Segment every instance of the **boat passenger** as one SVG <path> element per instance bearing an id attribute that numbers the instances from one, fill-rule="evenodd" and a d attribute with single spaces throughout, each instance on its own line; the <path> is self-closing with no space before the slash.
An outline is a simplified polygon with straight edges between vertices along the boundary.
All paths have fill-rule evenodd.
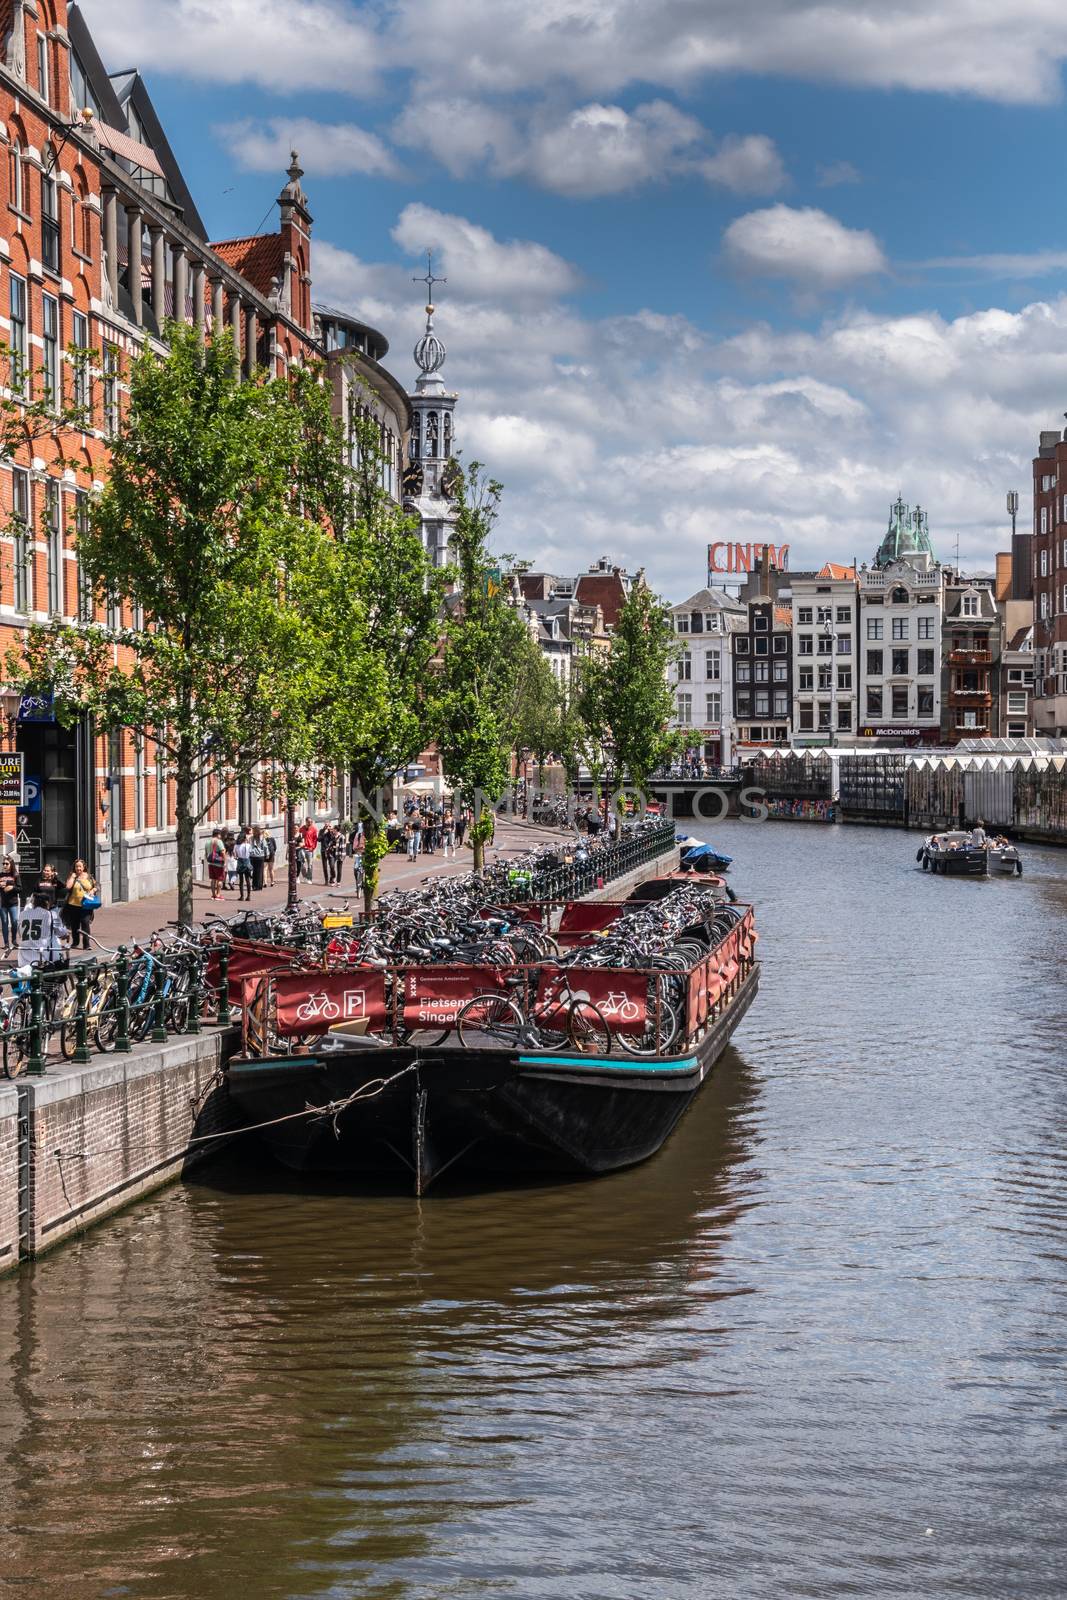
<path id="1" fill-rule="evenodd" d="M 972 829 L 970 835 L 970 843 L 973 848 L 984 849 L 988 842 L 988 837 L 983 826 L 982 819 L 978 819 L 977 823 Z"/>

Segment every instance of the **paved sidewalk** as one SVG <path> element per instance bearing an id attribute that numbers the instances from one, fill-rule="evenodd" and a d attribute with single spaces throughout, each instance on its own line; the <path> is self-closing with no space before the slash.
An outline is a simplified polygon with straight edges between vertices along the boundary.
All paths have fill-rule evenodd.
<path id="1" fill-rule="evenodd" d="M 134 939 L 142 939 L 176 918 L 176 889 L 159 895 L 108 906 L 95 913 L 91 933 L 105 945 L 113 947 Z M 471 872 L 473 859 L 469 845 L 465 845 L 456 858 L 444 858 L 440 851 L 411 863 L 403 855 L 390 854 L 381 862 L 379 888 L 415 887 L 427 877 Z M 513 857 L 547 842 L 559 844 L 571 835 L 565 831 L 501 818 L 497 824 L 495 845 L 487 853 L 487 861 Z M 351 862 L 346 859 L 341 885 L 328 886 L 324 884 L 321 860 L 316 856 L 314 884 L 300 880 L 298 888 L 300 899 L 326 902 L 327 895 L 354 897 Z M 221 901 L 213 902 L 207 882 L 194 885 L 194 919 L 199 920 L 210 913 L 227 917 L 243 909 L 248 902 L 239 902 L 236 890 L 224 892 Z M 256 910 L 267 911 L 283 909 L 288 895 L 283 862 L 281 871 L 276 869 L 276 885 L 253 895 L 251 905 Z"/>

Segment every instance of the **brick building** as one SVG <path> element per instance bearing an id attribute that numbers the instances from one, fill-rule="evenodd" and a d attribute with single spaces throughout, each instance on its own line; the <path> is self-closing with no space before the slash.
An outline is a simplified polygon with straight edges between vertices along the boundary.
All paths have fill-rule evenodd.
<path id="1" fill-rule="evenodd" d="M 1033 709 L 1034 734 L 1061 737 L 1067 734 L 1067 432 L 1047 431 L 1040 434 L 1038 455 L 1033 460 L 1034 523 L 1031 544 L 1033 594 L 1034 662 Z"/>
<path id="2" fill-rule="evenodd" d="M 146 343 L 158 347 L 165 318 L 185 320 L 204 332 L 231 328 L 245 373 L 259 367 L 281 375 L 293 365 L 330 356 L 338 411 L 347 416 L 354 360 L 362 393 L 380 419 L 393 493 L 407 446 L 410 410 L 404 390 L 379 365 L 388 346 L 374 330 L 341 314 L 317 314 L 312 303 L 312 220 L 295 153 L 279 195 L 276 230 L 268 234 L 211 242 L 138 72 L 108 75 L 78 7 L 63 0 L 0 0 L 0 145 L 0 313 L 9 391 L 28 397 L 60 392 L 91 405 L 91 426 L 52 445 L 37 440 L 0 465 L 0 648 L 30 621 L 92 621 L 92 604 L 79 575 L 74 541 L 91 493 L 107 480 L 108 437 L 121 413 L 128 362 Z M 3 810 L 4 848 L 17 844 L 27 877 L 51 860 L 63 873 L 77 854 L 91 862 L 106 900 L 132 898 L 173 885 L 176 860 L 173 781 L 136 729 L 104 738 L 85 723 L 67 731 L 51 720 L 48 704 L 29 706 L 8 692 L 0 698 L 9 748 L 22 750 L 29 784 L 24 811 Z M 281 819 L 265 814 L 254 784 L 223 795 L 204 792 L 207 830 L 216 823 L 261 820 L 278 829 Z M 126 602 L 117 602 L 94 620 L 115 626 L 133 621 Z M 95 352 L 92 360 L 72 354 L 74 347 Z"/>

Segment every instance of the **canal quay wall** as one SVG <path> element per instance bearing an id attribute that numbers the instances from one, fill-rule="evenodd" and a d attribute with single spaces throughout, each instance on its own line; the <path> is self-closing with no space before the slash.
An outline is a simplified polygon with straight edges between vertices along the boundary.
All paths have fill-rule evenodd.
<path id="1" fill-rule="evenodd" d="M 97 1056 L 87 1066 L 49 1060 L 46 1073 L 0 1086 L 0 1274 L 124 1208 L 135 1199 L 163 1187 L 224 1146 L 239 1127 L 230 1107 L 223 1068 L 240 1044 L 240 1029 L 229 1027 L 171 1039 L 165 1044 L 136 1046 L 129 1054 Z M 586 900 L 624 900 L 641 882 L 674 869 L 679 856 L 672 851 L 586 893 Z"/>

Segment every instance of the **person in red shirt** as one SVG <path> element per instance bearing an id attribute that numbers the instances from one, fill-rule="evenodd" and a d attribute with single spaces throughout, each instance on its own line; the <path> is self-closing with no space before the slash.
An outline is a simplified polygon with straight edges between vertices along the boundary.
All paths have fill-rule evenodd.
<path id="1" fill-rule="evenodd" d="M 309 882 L 313 880 L 313 866 L 314 854 L 318 841 L 318 830 L 311 818 L 306 818 L 299 832 L 300 843 L 299 850 L 299 863 L 302 876 Z"/>

